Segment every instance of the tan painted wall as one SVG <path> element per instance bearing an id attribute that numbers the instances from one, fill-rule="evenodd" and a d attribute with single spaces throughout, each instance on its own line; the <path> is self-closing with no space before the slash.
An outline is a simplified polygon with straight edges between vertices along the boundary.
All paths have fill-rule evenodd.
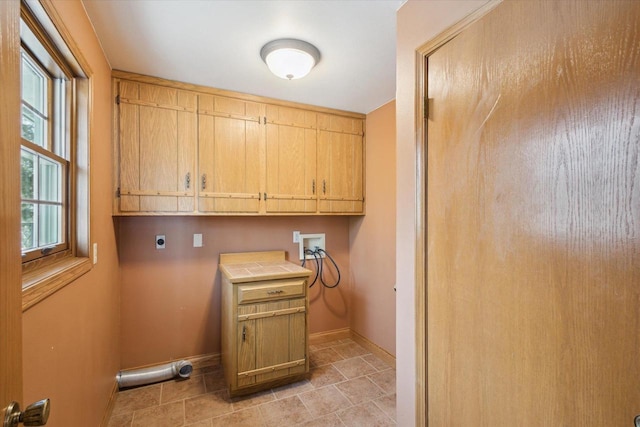
<path id="1" fill-rule="evenodd" d="M 99 261 L 90 272 L 24 313 L 23 324 L 24 402 L 29 403 L 45 397 L 51 398 L 52 407 L 48 427 L 96 426 L 100 423 L 114 384 L 114 377 L 119 368 L 119 304 L 118 265 L 114 227 L 111 217 L 111 134 L 110 69 L 80 1 L 56 1 L 54 6 L 92 69 L 91 162 L 91 239 L 99 245 Z"/>
<path id="2" fill-rule="evenodd" d="M 396 136 L 395 131 L 395 100 L 366 115 L 366 151 L 367 215 L 363 217 L 355 217 L 350 220 L 351 294 L 351 328 L 388 352 L 395 355 L 395 318 L 396 314 L 394 285 L 395 281 L 395 256 L 396 246 L 395 235 L 396 211 L 394 202 L 396 194 L 395 181 L 396 170 L 395 165 Z"/>
<path id="3" fill-rule="evenodd" d="M 296 230 L 305 233 L 326 233 L 326 249 L 335 259 L 343 273 L 343 280 L 336 289 L 324 289 L 317 283 L 310 291 L 310 332 L 314 333 L 348 327 L 349 263 L 349 217 L 166 217 L 141 217 L 136 218 L 120 218 L 119 252 L 122 278 L 121 329 L 121 368 L 129 368 L 158 363 L 181 357 L 220 352 L 220 275 L 217 267 L 220 253 L 271 250 L 285 250 L 290 261 L 297 263 L 298 245 L 292 242 L 292 232 Z M 166 235 L 166 250 L 155 250 L 155 237 L 158 233 Z M 203 234 L 204 247 L 194 249 L 192 245 L 194 232 Z"/>
<path id="4" fill-rule="evenodd" d="M 416 171 L 415 107 L 416 103 L 416 50 L 435 36 L 483 5 L 486 1 L 461 0 L 457 1 L 443 0 L 422 1 L 409 0 L 399 10 L 397 16 L 397 87 L 396 91 L 397 149 L 396 153 L 397 175 L 396 271 L 397 294 L 396 299 L 397 314 L 396 318 L 397 386 L 397 425 L 410 427 L 415 424 L 415 384 L 416 380 L 415 341 L 415 269 Z"/>

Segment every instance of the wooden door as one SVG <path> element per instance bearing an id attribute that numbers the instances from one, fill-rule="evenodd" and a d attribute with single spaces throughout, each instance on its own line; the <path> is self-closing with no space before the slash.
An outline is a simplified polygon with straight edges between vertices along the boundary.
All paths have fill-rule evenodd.
<path id="1" fill-rule="evenodd" d="M 2 199 L 0 206 L 0 232 L 2 236 L 0 250 L 0 409 L 0 419 L 4 419 L 4 410 L 11 401 L 16 401 L 24 408 L 22 400 L 22 338 L 21 295 L 20 218 L 20 133 L 20 87 L 18 83 L 20 79 L 20 39 L 19 26 L 20 4 L 17 0 L 0 1 L 0 86 L 0 102 L 2 113 L 0 117 L 0 163 L 0 192 Z"/>
<path id="2" fill-rule="evenodd" d="M 195 190 L 195 155 L 197 131 L 196 98 L 194 93 L 173 88 L 121 80 L 119 84 L 119 120 L 120 212 L 190 212 L 194 210 Z"/>
<path id="3" fill-rule="evenodd" d="M 364 213 L 364 157 L 363 120 L 359 119 L 323 114 L 318 114 L 318 121 L 319 134 L 318 139 L 318 188 L 320 201 L 319 206 L 319 211 L 325 213 Z"/>
<path id="4" fill-rule="evenodd" d="M 315 213 L 317 209 L 316 156 L 316 112 L 279 106 L 268 105 L 266 113 L 267 120 L 266 135 L 266 213 Z"/>
<path id="5" fill-rule="evenodd" d="M 256 369 L 272 367 L 289 362 L 289 325 L 290 315 L 282 315 L 278 316 L 266 317 L 256 320 Z M 258 305 L 258 312 L 274 312 L 280 310 L 285 310 L 289 308 L 289 300 L 282 300 L 284 301 L 270 302 Z M 271 372 L 260 373 L 256 379 L 259 382 L 271 380 L 288 375 L 288 369 L 278 369 Z"/>
<path id="6" fill-rule="evenodd" d="M 204 212 L 233 213 L 259 213 L 261 197 L 261 182 L 263 174 L 262 158 L 264 151 L 264 130 L 260 122 L 263 105 L 237 99 L 208 95 L 199 95 L 199 149 L 198 153 L 199 165 L 199 211 Z"/>
<path id="7" fill-rule="evenodd" d="M 266 371 L 257 375 L 256 381 L 260 382 L 272 380 L 294 374 L 305 372 L 305 364 L 297 363 L 306 358 L 306 316 L 304 312 L 290 314 L 265 317 L 256 320 L 256 368 Z M 275 312 L 283 310 L 306 307 L 306 298 L 296 299 L 265 303 L 258 305 L 258 312 Z M 275 370 L 269 371 L 274 366 Z"/>
<path id="8" fill-rule="evenodd" d="M 506 1 L 428 57 L 428 97 L 432 99 L 427 127 L 428 319 L 428 420 L 430 426 L 631 426 L 640 409 L 640 114 L 640 1 Z"/>
<path id="9" fill-rule="evenodd" d="M 289 300 L 281 300 L 256 304 L 238 306 L 238 315 L 253 315 L 250 319 L 239 321 L 237 326 L 238 382 L 239 387 L 262 383 L 295 374 L 302 374 L 308 369 L 307 352 L 306 298 L 297 298 Z M 301 313 L 294 309 L 305 309 Z M 293 309 L 291 313 L 282 313 Z"/>

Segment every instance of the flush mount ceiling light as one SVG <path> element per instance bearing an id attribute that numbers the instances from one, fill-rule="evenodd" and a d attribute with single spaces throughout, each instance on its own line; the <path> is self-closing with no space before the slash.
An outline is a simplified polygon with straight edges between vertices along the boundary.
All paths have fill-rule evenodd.
<path id="1" fill-rule="evenodd" d="M 270 42 L 263 46 L 260 52 L 262 58 L 272 73 L 281 78 L 290 80 L 302 78 L 308 74 L 311 70 L 320 60 L 320 52 L 316 47 L 305 41 L 294 39 L 278 39 Z"/>

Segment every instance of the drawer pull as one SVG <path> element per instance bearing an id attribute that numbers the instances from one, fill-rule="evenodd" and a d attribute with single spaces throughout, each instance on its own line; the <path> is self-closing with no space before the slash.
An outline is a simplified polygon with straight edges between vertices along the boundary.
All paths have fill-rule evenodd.
<path id="1" fill-rule="evenodd" d="M 279 294 L 285 292 L 282 290 L 269 290 L 271 291 L 267 291 L 267 294 L 271 295 L 275 294 Z"/>

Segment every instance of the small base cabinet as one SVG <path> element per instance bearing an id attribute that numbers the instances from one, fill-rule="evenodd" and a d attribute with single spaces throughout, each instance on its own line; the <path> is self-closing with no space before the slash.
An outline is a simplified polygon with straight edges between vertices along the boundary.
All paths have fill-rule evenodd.
<path id="1" fill-rule="evenodd" d="M 220 254 L 220 268 L 222 275 L 222 363 L 230 396 L 246 394 L 307 378 L 309 371 L 308 346 L 308 305 L 307 290 L 310 271 L 287 261 L 283 251 L 232 254 Z"/>

